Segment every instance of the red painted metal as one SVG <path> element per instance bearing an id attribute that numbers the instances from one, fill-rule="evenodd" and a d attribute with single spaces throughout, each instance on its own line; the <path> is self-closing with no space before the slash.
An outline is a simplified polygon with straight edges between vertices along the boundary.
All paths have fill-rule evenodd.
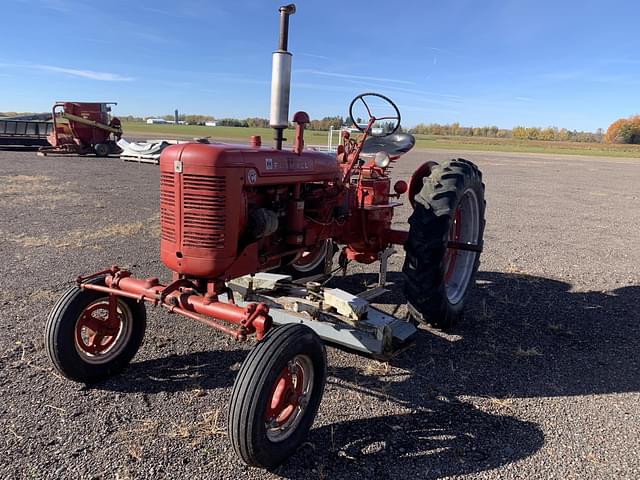
<path id="1" fill-rule="evenodd" d="M 422 188 L 424 183 L 424 179 L 431 174 L 431 169 L 438 163 L 433 161 L 427 161 L 420 166 L 413 174 L 409 182 L 408 198 L 413 208 L 415 208 L 415 202 L 414 197 L 420 192 Z"/>
<path id="2" fill-rule="evenodd" d="M 296 131 L 294 144 L 293 148 L 293 152 L 299 155 L 302 153 L 304 146 L 304 133 L 305 125 L 310 124 L 310 118 L 306 112 L 296 112 L 293 118 L 293 122 L 296 123 Z"/>
<path id="3" fill-rule="evenodd" d="M 284 425 L 292 416 L 296 410 L 303 392 L 304 382 L 304 371 L 299 367 L 293 374 L 287 365 L 281 372 L 275 382 L 271 393 L 267 401 L 267 407 L 265 411 L 265 420 L 271 427 L 278 427 Z"/>
<path id="4" fill-rule="evenodd" d="M 449 282 L 455 271 L 456 262 L 458 253 L 458 250 L 454 248 L 447 248 L 443 261 L 446 269 L 445 272 L 445 283 Z M 453 221 L 448 234 L 448 241 L 451 242 L 459 243 L 461 237 L 462 215 L 460 207 L 455 210 Z"/>
<path id="5" fill-rule="evenodd" d="M 52 108 L 53 131 L 46 139 L 54 149 L 61 152 L 82 154 L 93 153 L 95 145 L 113 143 L 112 134 L 116 140 L 120 138 L 122 131 L 114 133 L 108 129 L 102 128 L 99 125 L 118 130 L 121 130 L 121 122 L 117 117 L 111 118 L 109 105 L 116 104 L 105 102 L 101 103 L 87 102 L 56 102 Z M 69 117 L 65 123 L 60 123 L 60 117 L 66 114 L 99 124 L 98 125 L 88 125 Z M 44 152 L 52 148 L 43 148 Z"/>
<path id="6" fill-rule="evenodd" d="M 80 318 L 76 324 L 75 336 L 78 347 L 87 353 L 93 355 L 98 355 L 111 347 L 115 341 L 121 327 L 121 322 L 118 316 L 116 300 L 111 295 L 108 304 L 100 303 L 92 305 L 83 311 Z"/>
<path id="7" fill-rule="evenodd" d="M 218 301 L 217 296 L 200 293 L 203 292 L 227 290 L 224 286 L 209 282 L 197 284 L 185 279 L 180 279 L 167 286 L 162 285 L 155 278 L 145 279 L 139 279 L 131 277 L 130 272 L 112 266 L 105 278 L 105 285 L 89 283 L 80 283 L 81 288 L 109 294 L 110 298 L 120 296 L 148 302 L 157 305 L 161 305 L 170 311 L 199 321 L 241 340 L 245 339 L 248 335 L 255 334 L 259 341 L 271 327 L 272 323 L 268 307 L 263 304 L 250 304 L 245 307 L 240 307 L 230 303 Z M 225 322 L 237 325 L 238 329 L 231 329 L 198 315 L 218 319 Z M 97 332 L 105 335 L 112 331 L 105 328 Z M 86 325 L 93 329 L 97 325 L 87 320 Z M 112 325 L 108 328 L 113 329 Z"/>
<path id="8" fill-rule="evenodd" d="M 408 183 L 402 180 L 398 180 L 394 185 L 394 190 L 398 196 L 402 195 L 408 191 Z"/>
<path id="9" fill-rule="evenodd" d="M 391 245 L 406 243 L 407 232 L 391 229 L 394 209 L 403 203 L 394 200 L 408 191 L 412 201 L 412 193 L 430 172 L 433 162 L 427 162 L 413 176 L 410 183 L 398 180 L 391 191 L 391 181 L 387 169 L 378 167 L 372 161 L 362 162 L 359 155 L 375 119 L 369 119 L 368 129 L 357 141 L 346 134 L 336 156 L 304 149 L 304 127 L 310 121 L 307 113 L 299 112 L 294 116 L 298 131 L 293 150 L 280 150 L 262 146 L 259 138 L 252 138 L 250 145 L 209 144 L 191 143 L 171 146 L 163 151 L 160 161 L 160 186 L 161 260 L 174 274 L 174 283 L 164 286 L 155 279 L 135 279 L 128 272 L 113 268 L 99 273 L 106 274 L 106 286 L 84 283 L 88 278 L 79 278 L 82 288 L 149 302 L 208 325 L 241 340 L 254 333 L 260 340 L 272 325 L 266 305 L 256 304 L 241 308 L 231 302 L 220 302 L 217 296 L 227 292 L 226 281 L 245 275 L 278 267 L 284 258 L 301 259 L 305 252 L 314 252 L 329 239 L 345 246 L 343 250 L 348 259 L 368 264 L 378 260 L 379 254 Z M 218 321 L 234 325 L 228 328 Z"/>

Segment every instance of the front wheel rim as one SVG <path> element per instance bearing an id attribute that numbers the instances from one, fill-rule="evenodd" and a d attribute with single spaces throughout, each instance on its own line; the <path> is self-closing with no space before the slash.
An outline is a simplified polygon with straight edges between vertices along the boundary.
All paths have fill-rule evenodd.
<path id="1" fill-rule="evenodd" d="M 292 435 L 302 421 L 312 394 L 314 381 L 314 372 L 312 360 L 308 355 L 299 354 L 290 360 L 277 377 L 267 401 L 265 416 L 265 423 L 267 438 L 273 442 L 280 442 Z"/>
<path id="2" fill-rule="evenodd" d="M 76 351 L 85 362 L 92 364 L 105 364 L 119 356 L 130 340 L 133 332 L 133 314 L 129 306 L 118 298 L 117 303 L 117 324 L 111 325 L 109 319 L 109 300 L 106 296 L 93 302 L 83 309 L 76 322 L 74 340 Z"/>
<path id="3" fill-rule="evenodd" d="M 444 275 L 445 287 L 448 300 L 451 304 L 458 304 L 464 297 L 474 272 L 478 252 L 447 248 L 443 261 L 444 265 Z M 453 216 L 448 235 L 448 241 L 475 245 L 479 244 L 480 228 L 480 211 L 478 197 L 473 188 L 466 188 Z"/>

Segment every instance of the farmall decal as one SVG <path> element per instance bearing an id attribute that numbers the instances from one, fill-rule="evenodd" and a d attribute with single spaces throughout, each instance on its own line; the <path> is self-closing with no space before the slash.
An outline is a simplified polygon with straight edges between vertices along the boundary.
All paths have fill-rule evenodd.
<path id="1" fill-rule="evenodd" d="M 289 157 L 285 158 L 265 158 L 265 170 L 274 171 L 298 171 L 302 170 L 304 171 L 313 169 L 313 160 L 309 160 L 301 157 Z"/>
<path id="2" fill-rule="evenodd" d="M 287 157 L 288 170 L 312 170 L 312 162 L 306 159 L 299 157 Z"/>

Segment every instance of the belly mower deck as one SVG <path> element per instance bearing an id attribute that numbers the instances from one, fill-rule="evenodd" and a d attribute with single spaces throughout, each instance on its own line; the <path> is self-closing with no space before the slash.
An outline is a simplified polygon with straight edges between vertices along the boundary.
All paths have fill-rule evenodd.
<path id="1" fill-rule="evenodd" d="M 388 359 L 398 352 L 412 345 L 417 329 L 413 324 L 385 313 L 373 307 L 366 298 L 371 298 L 370 290 L 363 292 L 360 296 L 335 288 L 323 288 L 322 284 L 315 281 L 302 281 L 293 282 L 291 276 L 271 273 L 258 273 L 229 281 L 229 287 L 233 291 L 235 303 L 239 306 L 245 306 L 253 302 L 259 302 L 269 306 L 269 311 L 275 325 L 298 323 L 311 327 L 325 343 L 383 360 Z"/>

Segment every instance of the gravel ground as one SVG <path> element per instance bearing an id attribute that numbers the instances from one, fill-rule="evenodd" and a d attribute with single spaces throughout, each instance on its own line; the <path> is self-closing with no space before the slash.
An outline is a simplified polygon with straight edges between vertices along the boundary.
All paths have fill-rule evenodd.
<path id="1" fill-rule="evenodd" d="M 158 168 L 153 166 L 90 158 L 40 158 L 29 152 L 0 152 L 0 254 L 3 260 L 0 281 L 0 478 L 344 478 L 357 476 L 361 478 L 640 478 L 640 376 L 639 361 L 640 248 L 640 160 L 478 153 L 467 154 L 485 173 L 488 207 L 483 262 L 465 320 L 449 335 L 421 329 L 415 346 L 387 365 L 329 348 L 330 374 L 322 405 L 307 442 L 288 462 L 273 472 L 246 468 L 235 457 L 225 435 L 225 413 L 234 376 L 250 345 L 239 345 L 198 324 L 150 308 L 146 341 L 126 373 L 90 389 L 55 375 L 44 353 L 42 334 L 47 313 L 75 276 L 118 263 L 141 275 L 167 275 L 158 258 Z M 443 159 L 454 152 L 422 151 L 407 154 L 394 169 L 395 177 L 405 177 L 424 159 Z M 379 300 L 382 308 L 404 314 L 400 274 L 390 273 L 395 288 Z M 373 279 L 375 268 L 357 267 L 334 284 L 352 290 Z M 404 207 L 397 214 L 397 223 L 404 226 L 410 209 Z M 397 273 L 403 261 L 400 252 L 389 267 Z"/>

